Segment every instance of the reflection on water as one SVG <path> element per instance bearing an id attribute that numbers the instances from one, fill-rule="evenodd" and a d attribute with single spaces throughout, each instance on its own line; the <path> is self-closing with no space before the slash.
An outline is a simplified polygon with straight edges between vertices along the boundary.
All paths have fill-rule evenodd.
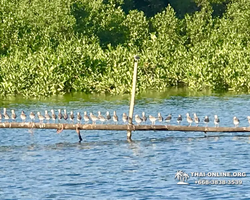
<path id="1" fill-rule="evenodd" d="M 20 95 L 10 95 L 3 97 L 0 96 L 1 101 L 0 105 L 4 107 L 8 107 L 10 105 L 17 105 L 22 104 L 26 105 L 33 104 L 46 103 L 50 105 L 64 105 L 71 102 L 79 102 L 88 104 L 90 102 L 96 103 L 111 102 L 116 102 L 122 104 L 130 99 L 130 94 L 119 95 L 93 94 L 87 94 L 78 92 L 76 93 L 71 93 L 62 95 L 58 95 L 47 97 L 24 97 Z M 188 98 L 193 97 L 197 98 L 202 97 L 212 97 L 210 96 L 218 97 L 222 97 L 226 99 L 235 97 L 248 98 L 248 96 L 246 93 L 229 91 L 225 92 L 216 93 L 209 90 L 199 91 L 194 91 L 187 88 L 173 88 L 175 87 L 166 89 L 166 91 L 162 92 L 148 91 L 137 95 L 136 99 L 140 101 L 141 99 L 145 103 L 152 103 L 152 101 L 159 102 L 162 100 L 171 99 L 172 97 L 179 98 L 187 97 Z"/>
<path id="2" fill-rule="evenodd" d="M 243 141 L 248 143 L 250 140 L 250 136 L 249 134 L 243 135 L 225 135 L 219 134 L 221 135 L 212 135 L 192 137 L 187 137 L 169 136 L 162 138 L 154 138 L 150 139 L 134 140 L 130 141 L 124 140 L 101 141 L 85 141 L 80 143 L 78 142 L 68 143 L 70 142 L 63 142 L 52 144 L 42 144 L 44 145 L 36 144 L 13 146 L 14 145 L 4 146 L 5 145 L 0 146 L 0 152 L 8 152 L 12 150 L 26 150 L 30 151 L 37 150 L 49 150 L 47 151 L 53 150 L 58 151 L 66 149 L 75 148 L 80 149 L 78 150 L 85 149 L 90 149 L 103 146 L 118 146 L 126 144 L 127 146 L 135 152 L 137 152 L 140 147 L 140 143 L 144 143 L 148 142 L 148 145 L 153 145 L 159 143 L 165 143 L 166 145 L 171 143 L 186 142 L 209 141 L 214 141 L 216 142 L 220 140 L 223 140 L 223 138 L 229 138 L 229 140 L 234 141 Z"/>
<path id="3" fill-rule="evenodd" d="M 172 132 L 155 131 L 133 132 L 133 142 L 126 141 L 126 131 L 81 131 L 83 139 L 82 143 L 78 143 L 78 137 L 75 131 L 64 131 L 59 134 L 54 130 L 34 130 L 33 134 L 24 129 L 0 129 L 0 199 L 147 199 L 193 199 L 194 195 L 198 199 L 213 199 L 217 198 L 238 199 L 242 198 L 249 199 L 247 192 L 249 188 L 249 167 L 250 133 L 214 133 Z M 212 120 L 216 113 L 221 119 L 221 126 L 233 126 L 232 117 L 237 116 L 241 121 L 240 126 L 249 126 L 246 117 L 249 112 L 249 95 L 228 93 L 222 94 L 214 94 L 208 91 L 204 92 L 191 92 L 185 89 L 173 89 L 161 93 L 149 92 L 139 95 L 136 101 L 135 114 L 140 114 L 144 111 L 155 116 L 160 112 L 165 116 L 172 112 L 174 120 L 170 123 L 176 124 L 176 117 L 180 114 L 184 115 L 188 112 L 192 114 L 196 112 L 201 119 L 207 114 Z M 83 113 L 84 110 L 95 113 L 99 110 L 103 112 L 107 110 L 111 111 L 116 110 L 119 117 L 129 109 L 129 95 L 114 96 L 96 95 L 87 95 L 79 93 L 36 99 L 27 99 L 19 97 L 12 97 L 2 98 L 1 106 L 16 110 L 19 115 L 22 110 L 27 112 L 34 111 L 41 111 L 60 108 Z M 174 178 L 177 170 L 182 170 L 187 173 L 194 172 L 246 172 L 248 177 L 242 178 L 244 185 L 238 186 L 213 185 L 207 186 L 194 184 L 195 177 L 189 179 L 190 186 L 179 186 Z M 183 125 L 187 125 L 187 121 L 183 120 Z M 214 126 L 212 122 L 208 126 Z M 202 122 L 199 126 L 205 126 Z"/>

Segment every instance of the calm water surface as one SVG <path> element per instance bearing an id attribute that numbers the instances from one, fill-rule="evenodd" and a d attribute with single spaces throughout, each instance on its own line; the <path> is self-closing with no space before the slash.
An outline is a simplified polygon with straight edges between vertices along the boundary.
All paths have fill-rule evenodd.
<path id="1" fill-rule="evenodd" d="M 250 177 L 250 135 L 239 133 L 210 133 L 205 138 L 203 133 L 181 132 L 133 132 L 133 142 L 126 142 L 126 132 L 120 131 L 90 131 L 82 132 L 83 142 L 79 145 L 76 131 L 64 131 L 58 135 L 55 130 L 36 130 L 32 133 L 25 129 L 0 129 L 0 199 L 127 199 L 238 199 L 250 199 Z M 248 126 L 246 116 L 250 114 L 250 95 L 234 95 L 230 94 L 218 95 L 207 93 L 191 93 L 181 90 L 173 90 L 158 94 L 151 93 L 138 97 L 136 101 L 135 114 L 139 114 L 143 111 L 156 116 L 159 111 L 165 116 L 172 112 L 174 119 L 172 123 L 176 124 L 177 114 L 196 113 L 202 120 L 206 114 L 212 119 L 215 113 L 220 116 L 222 126 L 233 126 L 232 121 L 233 116 L 237 116 L 241 121 L 240 126 Z M 72 94 L 44 99 L 28 99 L 8 97 L 1 100 L 1 109 L 6 106 L 8 110 L 15 109 L 19 116 L 22 110 L 27 113 L 61 108 L 83 113 L 84 110 L 95 113 L 99 110 L 103 112 L 116 110 L 119 117 L 129 109 L 129 96 L 110 97 L 101 95 L 87 96 L 83 94 Z M 190 172 L 247 172 L 247 177 L 218 177 L 214 178 L 204 177 L 192 177 Z M 243 185 L 199 185 L 194 183 L 200 179 L 219 180 L 241 180 Z M 188 185 L 177 185 L 178 180 L 174 178 L 177 170 L 182 170 L 189 174 Z M 186 119 L 182 124 L 187 125 Z M 211 122 L 208 126 L 215 126 Z"/>

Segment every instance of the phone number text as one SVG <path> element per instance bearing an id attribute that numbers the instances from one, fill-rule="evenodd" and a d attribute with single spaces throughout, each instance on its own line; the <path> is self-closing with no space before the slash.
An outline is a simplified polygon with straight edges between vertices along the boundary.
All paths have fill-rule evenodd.
<path id="1" fill-rule="evenodd" d="M 199 180 L 195 181 L 195 184 L 202 185 L 242 185 L 243 183 L 243 181 L 241 180 L 216 180 L 218 179 L 214 180 L 209 180 L 201 179 L 203 180 Z"/>

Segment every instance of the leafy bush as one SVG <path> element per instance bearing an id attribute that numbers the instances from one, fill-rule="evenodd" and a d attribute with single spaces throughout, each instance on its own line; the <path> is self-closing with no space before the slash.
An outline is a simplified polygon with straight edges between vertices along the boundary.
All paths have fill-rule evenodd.
<path id="1" fill-rule="evenodd" d="M 5 94 L 18 94 L 36 96 L 43 96 L 74 91 L 118 94 L 130 92 L 133 73 L 133 56 L 138 53 L 141 58 L 139 62 L 138 75 L 138 93 L 149 89 L 162 90 L 170 86 L 187 86 L 194 89 L 210 88 L 214 90 L 233 90 L 250 91 L 249 53 L 250 2 L 243 0 L 198 0 L 192 1 L 186 0 L 186 8 L 178 1 L 166 1 L 172 4 L 164 8 L 167 3 L 160 0 L 153 6 L 154 1 L 143 1 L 139 4 L 129 0 L 99 0 L 95 1 L 81 0 L 37 0 L 31 1 L 27 0 L 13 1 L 1 0 L 0 12 L 0 93 Z M 183 10 L 177 14 L 173 7 Z"/>

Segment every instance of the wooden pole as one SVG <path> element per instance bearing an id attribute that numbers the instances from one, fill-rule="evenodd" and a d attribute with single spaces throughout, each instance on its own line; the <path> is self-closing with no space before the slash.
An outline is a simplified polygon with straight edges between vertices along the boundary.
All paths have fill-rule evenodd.
<path id="1" fill-rule="evenodd" d="M 139 56 L 135 56 L 134 59 L 134 66 L 133 81 L 132 86 L 131 97 L 129 113 L 128 123 L 130 126 L 134 123 L 132 123 L 133 119 L 133 115 L 135 100 L 136 87 L 137 73 L 138 64 Z M 131 129 L 127 131 L 127 138 L 130 142 L 131 141 L 132 133 Z"/>
<path id="2" fill-rule="evenodd" d="M 52 123 L 48 123 L 40 124 L 42 123 L 24 122 L 26 123 L 18 122 L 0 122 L 0 128 L 19 128 L 42 129 L 55 129 L 59 132 L 63 130 L 76 130 L 79 135 L 78 130 L 111 130 L 122 131 L 126 130 L 131 131 L 163 131 L 196 132 L 246 132 L 250 132 L 250 127 L 208 127 L 184 126 L 162 125 L 129 125 L 99 124 L 64 124 Z M 80 134 L 79 139 L 81 140 Z"/>

